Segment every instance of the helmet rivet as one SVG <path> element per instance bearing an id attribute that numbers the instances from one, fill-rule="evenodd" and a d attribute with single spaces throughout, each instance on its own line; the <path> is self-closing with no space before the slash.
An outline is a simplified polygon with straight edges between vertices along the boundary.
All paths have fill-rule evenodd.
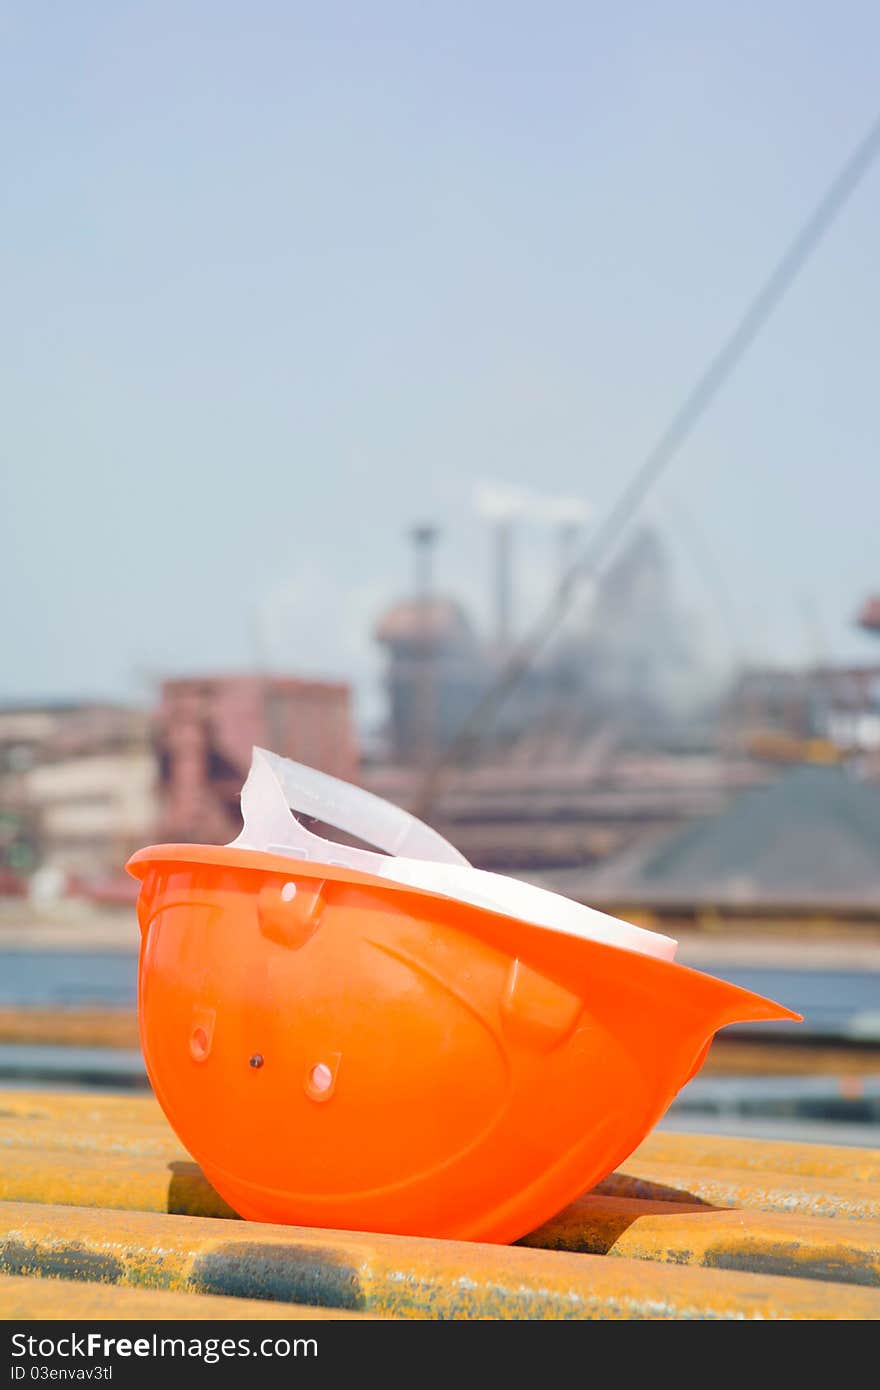
<path id="1" fill-rule="evenodd" d="M 249 1064 L 251 1067 L 256 1069 L 262 1067 L 264 1063 L 264 1059 L 261 1053 L 254 1053 L 249 1060 Z"/>

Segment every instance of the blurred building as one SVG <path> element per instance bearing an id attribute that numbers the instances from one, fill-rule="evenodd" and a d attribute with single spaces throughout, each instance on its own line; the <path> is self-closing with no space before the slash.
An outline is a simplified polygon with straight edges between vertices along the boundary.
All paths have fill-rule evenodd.
<path id="1" fill-rule="evenodd" d="M 726 739 L 740 747 L 778 761 L 821 760 L 822 756 L 869 755 L 869 762 L 880 750 L 880 665 L 831 665 L 804 669 L 760 668 L 743 671 L 736 679 L 725 703 L 722 717 Z"/>
<path id="2" fill-rule="evenodd" d="M 149 716 L 144 712 L 121 704 L 64 701 L 0 706 L 0 865 L 8 874 L 24 876 L 43 866 L 69 874 L 91 877 L 117 871 L 131 852 L 151 838 L 156 819 L 155 760 L 151 745 Z"/>
<path id="3" fill-rule="evenodd" d="M 880 595 L 875 594 L 868 597 L 863 604 L 857 616 L 857 624 L 862 630 L 880 636 Z"/>
<path id="4" fill-rule="evenodd" d="M 430 820 L 475 866 L 503 872 L 546 873 L 546 885 L 554 889 L 565 882 L 565 873 L 597 864 L 612 855 L 723 810 L 739 790 L 766 781 L 772 770 L 754 758 L 706 753 L 674 754 L 624 748 L 608 728 L 577 745 L 567 732 L 537 731 L 494 759 L 487 757 L 447 770 L 431 807 Z M 418 808 L 424 774 L 415 766 L 385 764 L 365 767 L 362 777 L 364 787 L 405 807 Z"/>
<path id="5" fill-rule="evenodd" d="M 170 679 L 162 683 L 156 726 L 160 794 L 159 835 L 165 841 L 224 843 L 235 837 L 241 827 L 239 795 L 254 745 L 262 746 L 347 780 L 357 780 L 358 764 L 348 684 L 280 676 L 220 675 Z"/>
<path id="6" fill-rule="evenodd" d="M 154 833 L 157 811 L 155 758 L 149 746 L 143 745 L 122 750 L 102 752 L 43 763 L 32 768 L 26 778 L 28 797 L 38 817 L 41 864 L 87 880 L 121 871 L 131 852 L 149 842 Z"/>
<path id="7" fill-rule="evenodd" d="M 821 760 L 823 751 L 839 757 L 860 757 L 863 773 L 880 777 L 880 664 L 868 663 L 862 665 L 824 664 L 802 669 L 762 668 L 743 670 L 737 677 L 725 703 L 723 721 L 726 738 L 743 747 L 780 761 Z M 870 596 L 857 613 L 855 623 L 862 631 L 880 635 L 880 596 Z"/>

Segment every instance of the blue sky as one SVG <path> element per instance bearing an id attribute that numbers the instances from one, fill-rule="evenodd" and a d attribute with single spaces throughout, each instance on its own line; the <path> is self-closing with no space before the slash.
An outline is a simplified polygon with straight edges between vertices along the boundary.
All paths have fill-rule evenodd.
<path id="1" fill-rule="evenodd" d="M 159 673 L 247 666 L 263 647 L 277 666 L 352 677 L 369 714 L 377 686 L 369 628 L 384 604 L 410 582 L 406 526 L 428 516 L 444 526 L 437 579 L 485 617 L 489 567 L 486 528 L 472 505 L 476 479 L 610 503 L 876 111 L 880 8 L 866 0 L 625 3 L 269 3 L 46 3 L 30 0 L 0 10 L 0 147 L 2 231 L 0 579 L 5 602 L 0 694 L 140 694 Z M 673 510 L 682 501 L 726 582 L 753 660 L 880 656 L 850 625 L 857 602 L 880 583 L 880 400 L 880 166 L 858 192 L 743 365 L 684 450 L 648 510 L 666 529 L 684 599 L 710 648 L 723 648 L 719 617 Z M 549 589 L 553 551 L 546 525 L 524 525 L 518 579 L 521 622 Z"/>

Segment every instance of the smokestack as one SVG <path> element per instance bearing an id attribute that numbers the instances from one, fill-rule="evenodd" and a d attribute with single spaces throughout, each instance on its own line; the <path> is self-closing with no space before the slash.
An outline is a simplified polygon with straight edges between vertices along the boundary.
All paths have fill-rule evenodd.
<path id="1" fill-rule="evenodd" d="M 584 499 L 560 496 L 544 499 L 540 507 L 542 515 L 556 527 L 558 568 L 556 584 L 557 594 L 561 596 L 565 588 L 568 575 L 574 561 L 576 542 L 581 529 L 592 513 L 592 507 Z"/>
<path id="2" fill-rule="evenodd" d="M 420 629 L 412 670 L 412 691 L 414 730 L 414 740 L 418 760 L 425 769 L 430 766 L 435 753 L 437 729 L 436 654 L 432 616 L 429 606 L 434 596 L 434 581 L 433 568 L 434 548 L 439 532 L 438 527 L 432 524 L 420 524 L 413 527 L 410 534 L 414 544 L 415 586 L 416 601 L 421 610 Z"/>
<path id="3" fill-rule="evenodd" d="M 512 568 L 513 524 L 510 518 L 498 520 L 495 525 L 495 635 L 498 648 L 501 653 L 505 653 L 510 647 L 512 640 Z"/>
<path id="4" fill-rule="evenodd" d="M 494 611 L 495 638 L 499 651 L 504 655 L 515 639 L 513 616 L 513 569 L 514 525 L 517 518 L 539 516 L 558 527 L 558 541 L 559 587 L 571 563 L 578 531 L 593 509 L 584 499 L 569 497 L 543 497 L 523 488 L 483 483 L 476 488 L 475 497 L 477 511 L 492 524 L 494 543 L 492 586 L 492 607 Z"/>
<path id="5" fill-rule="evenodd" d="M 426 604 L 433 595 L 433 558 L 434 548 L 439 532 L 439 528 L 431 524 L 421 524 L 413 527 L 410 533 L 414 543 L 415 565 L 415 594 L 418 600 Z"/>
<path id="6" fill-rule="evenodd" d="M 491 590 L 491 607 L 493 611 L 495 643 L 502 656 L 510 647 L 514 638 L 513 607 L 513 548 L 515 519 L 528 513 L 531 503 L 531 494 L 520 488 L 482 484 L 476 490 L 475 499 L 478 512 L 491 523 L 493 538 L 493 564 Z"/>

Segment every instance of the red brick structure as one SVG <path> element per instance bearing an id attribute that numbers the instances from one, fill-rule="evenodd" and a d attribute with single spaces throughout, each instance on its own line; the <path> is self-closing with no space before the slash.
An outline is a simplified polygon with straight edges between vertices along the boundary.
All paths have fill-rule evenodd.
<path id="1" fill-rule="evenodd" d="M 249 765 L 252 745 L 260 745 L 350 781 L 357 779 L 358 766 L 348 684 L 277 676 L 233 675 L 183 678 L 163 681 L 157 727 L 160 792 L 160 840 L 172 842 L 224 843 L 233 838 L 240 830 L 239 792 Z"/>

